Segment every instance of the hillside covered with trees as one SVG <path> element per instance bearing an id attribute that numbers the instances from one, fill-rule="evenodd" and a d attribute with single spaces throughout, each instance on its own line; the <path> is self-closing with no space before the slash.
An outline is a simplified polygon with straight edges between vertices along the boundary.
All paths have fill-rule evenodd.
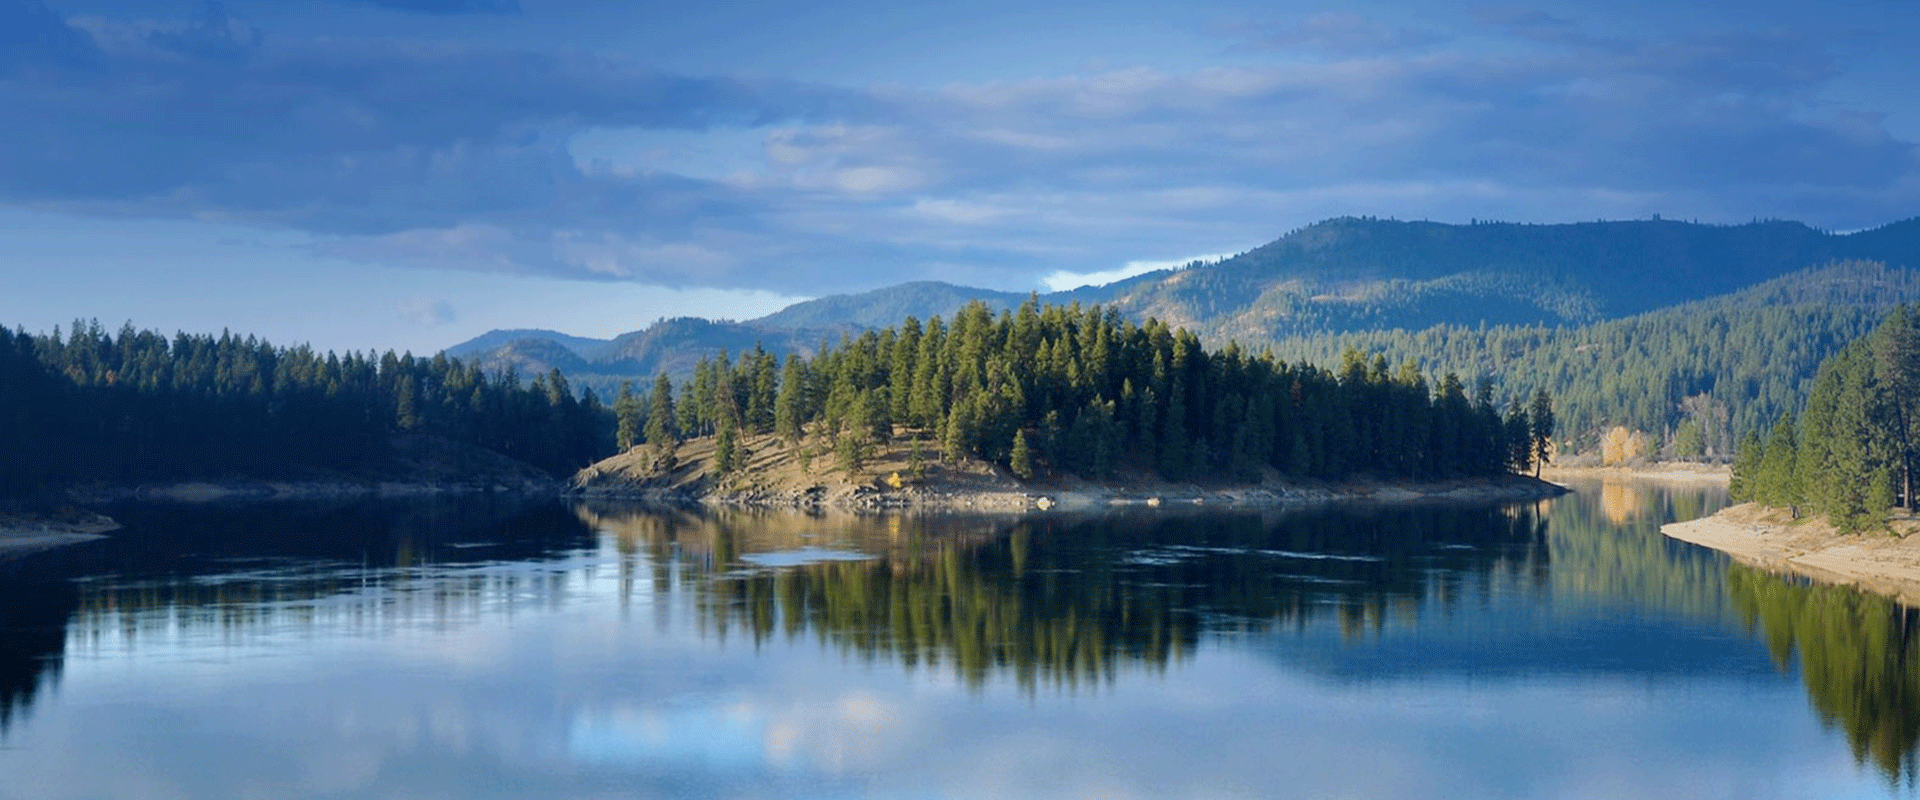
<path id="1" fill-rule="evenodd" d="M 693 377 L 678 386 L 663 372 L 646 394 L 623 386 L 614 404 L 621 447 L 711 435 L 716 442 L 715 470 L 725 474 L 745 461 L 736 444 L 744 436 L 773 434 L 792 446 L 810 446 L 856 472 L 877 445 L 899 436 L 937 450 L 947 459 L 978 458 L 1003 465 L 1022 478 L 1061 472 L 1100 480 L 1124 471 L 1145 471 L 1167 480 L 1257 481 L 1269 470 L 1299 478 L 1343 479 L 1358 476 L 1410 479 L 1496 475 L 1536 465 L 1554 425 L 1551 400 L 1544 392 L 1498 404 L 1489 385 L 1470 389 L 1451 373 L 1432 383 L 1410 363 L 1397 367 L 1350 352 L 1337 369 L 1281 362 L 1269 354 L 1253 355 L 1235 345 L 1209 352 L 1195 335 L 1152 320 L 1137 326 L 1108 308 L 1041 305 L 1032 298 L 1016 311 L 995 315 L 984 303 L 969 304 L 948 322 L 938 316 L 844 338 L 811 358 L 790 354 L 783 360 L 763 349 L 698 362 Z"/>
<path id="2" fill-rule="evenodd" d="M 1380 354 L 1393 363 L 1411 359 L 1428 372 L 1449 372 L 1493 382 L 1497 393 L 1513 386 L 1546 388 L 1556 400 L 1564 443 L 1575 451 L 1602 451 L 1610 444 L 1623 457 L 1663 455 L 1676 458 L 1731 457 L 1739 431 L 1765 428 L 1785 413 L 1798 413 L 1808 399 L 1820 362 L 1870 330 L 1897 304 L 1920 302 L 1920 272 L 1890 268 L 1878 262 L 1841 262 L 1802 270 L 1735 293 L 1625 318 L 1580 327 L 1441 325 L 1415 331 L 1395 330 L 1285 339 L 1272 347 L 1279 358 L 1329 364 L 1347 349 Z"/>
<path id="3" fill-rule="evenodd" d="M 1793 222 L 1707 225 L 1660 219 L 1554 225 L 1487 223 L 1464 225 L 1343 217 L 1310 225 L 1232 259 L 1153 272 L 1106 285 L 1038 295 L 1041 304 L 1100 305 L 1139 325 L 1150 319 L 1190 331 L 1209 348 L 1273 349 L 1279 361 L 1335 365 L 1347 349 L 1384 356 L 1391 365 L 1412 359 L 1426 375 L 1457 374 L 1468 384 L 1490 379 L 1497 395 L 1518 387 L 1545 387 L 1561 403 L 1561 447 L 1616 457 L 1728 458 L 1741 431 L 1803 408 L 1818 362 L 1867 330 L 1896 303 L 1920 301 L 1920 219 L 1849 234 L 1832 234 Z M 524 376 L 557 369 L 608 397 L 624 379 L 642 385 L 661 370 L 684 380 L 699 357 L 763 347 L 777 356 L 818 354 L 822 341 L 890 326 L 907 317 L 949 317 L 971 300 L 996 313 L 1016 309 L 1023 295 L 922 282 L 806 301 L 760 319 L 741 322 L 667 319 L 608 343 L 533 332 L 487 334 L 453 350 L 494 370 L 514 364 Z"/>
<path id="4" fill-rule="evenodd" d="M 1889 509 L 1897 505 L 1912 511 L 1916 508 L 1916 468 L 1920 468 L 1920 317 L 1912 306 L 1900 306 L 1867 336 L 1860 337 L 1821 364 L 1803 415 L 1780 418 L 1763 440 L 1757 429 L 1748 433 L 1733 467 L 1732 498 L 1824 515 L 1841 531 L 1850 532 L 1882 524 Z"/>

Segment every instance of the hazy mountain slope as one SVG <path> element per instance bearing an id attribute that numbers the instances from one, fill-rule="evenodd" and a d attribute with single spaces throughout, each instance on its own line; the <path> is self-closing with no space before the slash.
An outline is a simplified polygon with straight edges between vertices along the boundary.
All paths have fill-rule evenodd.
<path id="1" fill-rule="evenodd" d="M 1214 347 L 1232 341 L 1325 363 L 1351 342 L 1471 376 L 1507 368 L 1507 358 L 1485 355 L 1540 346 L 1518 343 L 1514 331 L 1571 330 L 1754 288 L 1715 302 L 1737 316 L 1783 306 L 1811 308 L 1801 325 L 1839 335 L 1908 293 L 1906 272 L 1882 279 L 1817 277 L 1810 267 L 1852 258 L 1920 268 L 1920 218 L 1841 236 L 1780 220 L 1723 226 L 1656 220 L 1537 225 L 1494 223 L 1463 225 L 1341 217 L 1298 229 L 1267 245 L 1217 263 L 1152 272 L 1102 286 L 1042 294 L 1042 303 L 1103 304 L 1138 322 L 1151 316 L 1194 331 Z M 947 317 L 972 299 L 1002 309 L 1015 307 L 1030 295 L 916 281 L 862 293 L 818 298 L 745 323 L 678 318 L 604 342 L 541 331 L 495 331 L 451 349 L 454 354 L 478 354 L 490 369 L 513 364 L 524 376 L 556 367 L 605 395 L 623 378 L 644 382 L 661 370 L 684 377 L 700 357 L 762 345 L 773 352 L 810 351 L 824 338 L 836 341 L 843 332 L 895 325 L 906 317 Z M 1631 368 L 1624 352 L 1604 362 L 1610 388 L 1585 407 L 1574 399 L 1599 364 L 1566 367 L 1555 377 L 1583 425 L 1615 420 L 1649 427 L 1672 418 L 1678 398 L 1743 373 L 1721 363 L 1658 379 Z M 1763 380 L 1739 420 L 1795 406 L 1794 390 Z M 1720 332 L 1661 322 L 1658 335 L 1716 337 Z M 1726 351 L 1673 339 L 1654 349 L 1706 347 L 1717 358 L 1746 358 L 1749 349 Z M 1780 363 L 1756 362 L 1750 370 L 1799 370 L 1800 354 Z M 1776 310 L 1766 312 L 1766 326 L 1785 324 Z M 1757 319 L 1731 318 L 1726 325 L 1752 327 Z M 1482 342 L 1483 327 L 1505 332 Z M 1634 328 L 1599 329 L 1614 337 Z"/>
<path id="2" fill-rule="evenodd" d="M 497 346 L 488 349 L 466 348 L 464 353 L 449 349 L 448 354 L 477 364 L 486 373 L 500 373 L 510 368 L 526 379 L 546 373 L 555 368 L 570 376 L 590 371 L 590 361 L 555 339 L 531 337 L 509 339 Z"/>
<path id="3" fill-rule="evenodd" d="M 1466 225 L 1345 218 L 1316 223 L 1257 249 L 1214 265 L 1176 272 L 1117 291 L 1108 302 L 1130 318 L 1154 317 L 1195 330 L 1208 340 L 1253 342 L 1316 333 L 1398 328 L 1417 329 L 1439 324 L 1577 324 L 1616 318 L 1725 293 L 1813 265 L 1841 259 L 1871 259 L 1898 266 L 1920 266 L 1920 220 L 1849 235 L 1831 235 L 1791 221 L 1719 226 L 1657 220 L 1541 225 L 1498 223 Z"/>
<path id="4" fill-rule="evenodd" d="M 1818 264 L 1854 258 L 1920 268 L 1920 219 L 1851 234 L 1829 234 L 1795 222 L 1769 221 L 1729 226 L 1650 220 L 1539 225 L 1498 223 L 1464 225 L 1342 217 L 1298 229 L 1269 244 L 1218 263 L 1149 273 L 1111 284 L 1040 295 L 1045 303 L 1107 304 L 1136 321 L 1152 317 L 1195 331 L 1211 343 L 1257 343 L 1291 336 L 1395 328 L 1418 329 L 1440 324 L 1569 325 L 1617 318 L 1729 292 Z M 947 316 L 970 300 L 979 299 L 996 308 L 1014 308 L 1028 296 L 926 281 L 804 302 L 749 323 L 773 327 L 884 327 L 907 317 Z"/>
<path id="5" fill-rule="evenodd" d="M 448 353 L 480 351 L 478 355 L 467 357 L 489 372 L 501 372 L 510 367 L 526 379 L 558 368 L 577 389 L 592 389 L 603 401 L 613 397 L 622 381 L 633 381 L 638 391 L 649 390 L 653 377 L 663 371 L 682 378 L 690 374 L 701 357 L 714 357 L 724 350 L 735 357 L 758 346 L 782 356 L 790 352 L 813 353 L 822 341 L 837 342 L 849 326 L 836 329 L 805 328 L 793 329 L 764 327 L 753 323 L 718 322 L 692 316 L 662 320 L 647 328 L 622 335 L 588 349 L 586 357 L 568 348 L 558 339 L 539 337 L 544 331 L 513 332 L 529 334 L 483 350 L 480 345 L 497 331 L 451 348 Z"/>
<path id="6" fill-rule="evenodd" d="M 651 376 L 663 371 L 677 375 L 690 373 L 699 359 L 726 350 L 735 356 L 758 346 L 783 355 L 790 352 L 811 353 L 823 339 L 838 340 L 845 329 L 802 328 L 778 328 L 751 323 L 717 322 L 695 317 L 681 317 L 662 321 L 646 329 L 621 335 L 610 342 L 594 363 L 597 370 L 639 376 Z"/>
<path id="7" fill-rule="evenodd" d="M 608 344 L 609 340 L 573 336 L 548 329 L 496 329 L 446 349 L 449 356 L 466 359 L 481 355 L 521 340 L 542 340 L 554 342 L 583 358 L 590 358 Z"/>
<path id="8" fill-rule="evenodd" d="M 765 328 L 797 329 L 804 328 L 882 328 L 898 324 L 909 315 L 924 321 L 935 315 L 947 317 L 971 300 L 978 299 L 997 307 L 1013 307 L 1027 298 L 1026 294 L 994 291 L 929 281 L 902 284 L 857 294 L 829 296 L 796 304 L 748 323 Z"/>

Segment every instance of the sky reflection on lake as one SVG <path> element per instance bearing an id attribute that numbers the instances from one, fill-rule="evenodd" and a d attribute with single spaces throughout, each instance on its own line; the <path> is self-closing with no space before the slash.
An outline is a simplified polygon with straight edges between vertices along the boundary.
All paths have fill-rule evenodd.
<path id="1" fill-rule="evenodd" d="M 158 514 L 117 543 L 61 557 L 79 589 L 60 651 L 2 735 L 0 797 L 1124 797 L 1878 797 L 1901 790 L 1814 711 L 1798 672 L 1775 665 L 1764 604 L 1791 606 L 1803 588 L 1787 584 L 1729 599 L 1725 561 L 1657 537 L 1657 516 L 1619 519 L 1590 492 L 1532 510 L 1321 510 L 1303 515 L 1150 515 L 1013 524 L 981 519 L 643 515 L 612 508 L 463 515 L 464 526 L 384 523 L 379 515 L 313 521 L 316 531 L 351 522 L 360 532 L 309 547 L 268 547 L 245 562 L 183 531 L 246 527 Z M 136 573 L 124 552 L 163 546 L 160 537 L 191 545 L 159 569 Z M 1667 510 L 1674 498 L 1656 489 L 1640 503 Z"/>

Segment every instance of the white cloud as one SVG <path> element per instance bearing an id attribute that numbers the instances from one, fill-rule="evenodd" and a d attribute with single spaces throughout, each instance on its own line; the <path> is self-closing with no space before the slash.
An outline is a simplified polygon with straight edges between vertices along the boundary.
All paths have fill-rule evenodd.
<path id="1" fill-rule="evenodd" d="M 596 233 L 567 231 L 556 235 L 554 241 L 555 254 L 561 261 L 577 266 L 592 275 L 613 278 L 646 277 L 652 282 L 674 285 L 710 285 L 737 263 L 733 257 L 697 243 L 633 241 L 609 232 Z"/>
<path id="2" fill-rule="evenodd" d="M 401 318 L 416 325 L 431 327 L 446 325 L 456 321 L 459 317 L 451 304 L 445 300 L 439 300 L 427 298 L 411 298 L 397 303 L 395 309 Z"/>
<path id="3" fill-rule="evenodd" d="M 1062 291 L 1083 286 L 1100 286 L 1152 271 L 1184 267 L 1195 262 L 1206 264 L 1216 263 L 1231 257 L 1234 253 L 1217 253 L 1178 259 L 1130 261 L 1120 268 L 1102 271 L 1079 273 L 1056 271 L 1048 274 L 1041 279 L 1042 284 L 1052 291 Z"/>
<path id="4" fill-rule="evenodd" d="M 35 81 L 0 81 L 0 104 L 37 125 L 0 127 L 0 204 L 103 217 L 197 219 L 331 236 L 319 249 L 365 262 L 607 280 L 815 293 L 966 273 L 995 288 L 1110 280 L 1150 267 L 1111 269 L 1139 252 L 1202 252 L 1226 242 L 1262 241 L 1321 217 L 1356 214 L 1462 221 L 1469 216 L 1550 221 L 1652 213 L 1725 222 L 1777 215 L 1848 229 L 1887 222 L 1920 204 L 1920 162 L 1878 115 L 1819 102 L 1837 64 L 1821 39 L 1797 32 L 1687 36 L 1652 30 L 1613 39 L 1584 34 L 1578 22 L 1507 13 L 1454 29 L 1335 13 L 1239 31 L 1237 38 L 1314 57 L 1283 59 L 1239 49 L 1213 65 L 1137 67 L 938 87 L 841 87 L 735 77 L 694 78 L 589 55 L 380 40 L 332 41 L 219 20 L 166 27 L 179 40 L 162 54 L 149 43 L 154 26 L 98 19 L 82 30 L 39 14 L 35 40 L 55 43 Z M 160 123 L 195 109 L 191 136 Z"/>

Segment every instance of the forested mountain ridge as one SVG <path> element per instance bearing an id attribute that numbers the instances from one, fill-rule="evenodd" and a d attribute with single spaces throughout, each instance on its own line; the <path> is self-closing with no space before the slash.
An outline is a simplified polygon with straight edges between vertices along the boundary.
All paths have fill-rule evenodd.
<path id="1" fill-rule="evenodd" d="M 1481 223 L 1464 225 L 1344 217 L 1307 226 L 1267 245 L 1225 261 L 1145 274 L 1107 285 L 1039 295 L 1041 302 L 1100 304 L 1139 324 L 1150 318 L 1193 332 L 1211 348 L 1234 342 L 1253 352 L 1271 347 L 1284 360 L 1330 365 L 1348 348 L 1416 361 L 1426 371 L 1548 387 L 1565 407 L 1562 429 L 1581 450 L 1597 446 L 1602 433 L 1617 428 L 1644 434 L 1648 451 L 1670 446 L 1687 426 L 1680 453 L 1725 456 L 1736 432 L 1804 404 L 1815 365 L 1897 303 L 1917 301 L 1913 267 L 1920 267 L 1920 218 L 1848 234 L 1829 234 L 1799 223 L 1772 221 L 1723 226 L 1656 220 L 1543 225 Z M 489 351 L 478 360 L 493 370 L 512 364 L 525 376 L 557 368 L 608 397 L 622 379 L 643 383 L 661 369 L 683 378 L 699 356 L 743 352 L 758 343 L 775 354 L 817 352 L 820 339 L 889 326 L 906 317 L 949 316 L 971 298 L 997 311 L 1012 310 L 1025 296 L 924 282 L 803 302 L 761 319 L 699 327 L 690 320 L 668 320 L 620 338 L 636 344 L 617 366 L 609 355 L 573 362 L 563 349 L 524 341 Z"/>
<path id="2" fill-rule="evenodd" d="M 646 328 L 603 341 L 593 347 L 573 348 L 541 331 L 527 331 L 528 336 L 501 340 L 499 330 L 449 349 L 448 353 L 468 360 L 492 375 L 511 368 L 522 375 L 545 375 L 557 369 L 583 388 L 589 388 L 609 398 L 622 381 L 644 382 L 660 371 L 677 376 L 690 375 L 698 360 L 725 352 L 739 355 L 758 346 L 778 354 L 815 352 L 826 342 L 866 328 L 849 325 L 827 328 L 767 328 L 748 323 L 709 320 L 696 317 L 663 319 Z"/>
<path id="3" fill-rule="evenodd" d="M 1830 234 L 1796 222 L 1760 221 L 1742 225 L 1708 225 L 1656 219 L 1543 225 L 1504 223 L 1450 224 L 1348 217 L 1311 224 L 1262 247 L 1219 262 L 1158 271 L 1107 284 L 1038 295 L 1042 303 L 1103 305 L 1138 323 L 1151 318 L 1193 331 L 1211 347 L 1236 342 L 1251 349 L 1293 337 L 1375 330 L 1416 330 L 1441 325 L 1584 325 L 1732 292 L 1799 270 L 1840 260 L 1872 260 L 1898 267 L 1920 267 L 1920 217 L 1850 234 Z M 948 316 L 976 299 L 996 311 L 1013 309 L 1029 295 L 916 281 L 868 292 L 811 299 L 755 320 L 716 323 L 710 331 L 687 330 L 684 319 L 663 321 L 670 331 L 639 330 L 621 338 L 650 336 L 711 354 L 724 347 L 736 352 L 756 339 L 775 351 L 790 351 L 776 340 L 811 347 L 822 333 L 882 328 L 911 317 Z M 452 353 L 494 364 L 517 363 L 521 368 L 563 366 L 526 353 L 513 340 L 554 339 L 587 360 L 587 373 L 642 378 L 663 366 L 679 374 L 692 360 L 670 365 L 637 357 L 638 372 L 608 367 L 622 355 L 537 330 L 521 336 L 495 331 L 449 349 Z"/>
<path id="4" fill-rule="evenodd" d="M 498 348 L 518 342 L 531 340 L 550 341 L 584 359 L 596 356 L 611 340 L 574 336 L 547 329 L 496 329 L 446 349 L 448 356 L 464 359 L 471 359 Z"/>
<path id="5" fill-rule="evenodd" d="M 1454 372 L 1469 380 L 1488 379 L 1498 390 L 1513 384 L 1544 387 L 1555 396 L 1565 437 L 1579 450 L 1597 449 L 1604 434 L 1616 428 L 1648 437 L 1637 456 L 1668 448 L 1674 457 L 1727 456 L 1739 431 L 1768 427 L 1783 413 L 1796 412 L 1805 404 L 1820 362 L 1874 327 L 1896 304 L 1920 302 L 1920 271 L 1890 268 L 1881 263 L 1852 261 L 1802 270 L 1735 293 L 1582 327 L 1440 325 L 1420 330 L 1367 331 L 1335 336 L 1295 336 L 1272 345 L 1282 360 L 1329 363 L 1347 349 L 1384 356 L 1393 363 L 1411 359 L 1429 373 Z"/>
<path id="6" fill-rule="evenodd" d="M 1762 221 L 1726 227 L 1655 219 L 1543 225 L 1506 223 L 1450 224 L 1348 217 L 1324 221 L 1295 231 L 1271 243 L 1218 263 L 1150 274 L 1114 284 L 1043 296 L 1043 300 L 1105 304 L 1138 321 L 1150 317 L 1194 331 L 1212 346 L 1235 340 L 1250 348 L 1288 337 L 1370 330 L 1417 329 L 1440 325 L 1579 325 L 1619 318 L 1731 292 L 1802 269 L 1838 260 L 1874 260 L 1898 267 L 1920 267 L 1920 218 L 1852 234 L 1829 234 L 1796 222 Z"/>
<path id="7" fill-rule="evenodd" d="M 1012 309 L 1028 297 L 1027 293 L 1005 292 L 967 287 L 936 281 L 911 282 L 855 294 L 832 295 L 795 304 L 769 315 L 750 321 L 746 324 L 766 329 L 851 328 L 855 330 L 877 329 L 895 325 L 909 316 L 925 319 L 935 316 L 949 316 L 969 302 L 978 300 L 997 310 Z"/>

